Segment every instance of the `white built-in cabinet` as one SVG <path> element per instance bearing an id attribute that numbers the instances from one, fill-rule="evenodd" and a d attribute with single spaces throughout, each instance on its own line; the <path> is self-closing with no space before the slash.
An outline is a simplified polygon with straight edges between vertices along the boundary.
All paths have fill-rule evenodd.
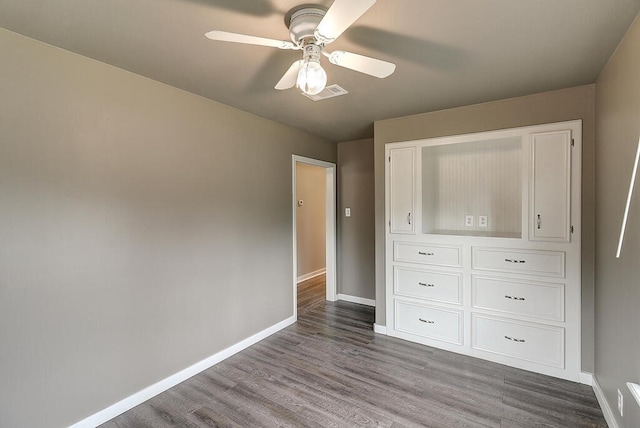
<path id="1" fill-rule="evenodd" d="M 572 139 L 570 130 L 531 134 L 531 162 L 532 168 L 531 185 L 532 217 L 530 221 L 531 228 L 531 239 L 551 241 L 568 242 L 570 238 L 570 225 L 571 161 L 571 149 Z"/>
<path id="2" fill-rule="evenodd" d="M 386 314 L 388 335 L 504 364 L 575 381 L 580 381 L 580 321 L 581 287 L 580 251 L 581 121 L 566 122 L 455 136 L 386 144 Z"/>
<path id="3" fill-rule="evenodd" d="M 405 147 L 389 150 L 388 154 L 390 161 L 389 171 L 390 181 L 390 201 L 389 223 L 392 233 L 415 233 L 414 205 L 415 195 L 415 165 L 416 147 Z"/>

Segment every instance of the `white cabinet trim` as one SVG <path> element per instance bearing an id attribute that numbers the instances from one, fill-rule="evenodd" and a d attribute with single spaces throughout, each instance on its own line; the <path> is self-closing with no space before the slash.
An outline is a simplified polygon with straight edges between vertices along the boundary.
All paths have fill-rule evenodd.
<path id="1" fill-rule="evenodd" d="M 388 193 L 390 188 L 389 162 L 386 166 L 385 220 L 387 224 L 385 239 L 387 335 L 520 368 L 574 381 L 581 381 L 581 229 L 581 168 L 582 120 L 386 144 L 385 153 L 388 158 L 391 149 L 414 149 L 413 216 L 415 220 L 413 233 L 393 233 L 389 227 L 390 198 Z M 533 228 L 535 219 L 532 182 L 534 175 L 532 134 L 542 135 L 546 133 L 561 134 L 576 142 L 569 150 L 565 166 L 568 172 L 558 172 L 557 177 L 568 177 L 570 195 L 567 199 L 566 235 L 554 240 L 536 238 Z M 540 333 L 541 341 L 549 341 L 554 354 L 547 362 L 545 355 L 533 349 L 530 358 L 523 354 L 514 355 L 474 348 L 474 319 L 498 319 L 506 326 L 528 326 Z M 459 313 L 460 342 L 443 341 L 438 337 L 418 333 L 433 330 L 423 329 L 409 316 L 410 330 L 398 325 L 397 303 Z M 458 184 L 431 185 L 435 180 L 455 180 L 459 171 L 463 174 L 467 165 L 473 169 L 476 158 L 481 166 L 463 179 L 472 184 L 476 173 L 500 173 L 500 165 L 519 165 L 521 172 L 514 174 L 512 168 L 505 177 L 519 182 L 514 186 L 503 188 L 494 178 L 470 196 L 481 208 L 460 197 L 435 199 L 437 192 L 450 192 L 454 189 L 466 189 Z M 404 275 L 409 287 L 398 287 L 398 272 L 428 272 L 446 279 L 459 278 L 459 302 L 453 302 L 452 281 L 442 281 L 448 288 L 444 299 L 436 293 L 422 292 L 410 283 L 420 276 Z M 540 291 L 534 298 L 531 294 L 519 312 L 516 305 L 490 301 L 510 284 L 519 292 L 534 293 Z M 495 200 L 506 197 L 519 197 L 521 209 L 516 211 L 512 202 L 508 205 L 505 227 L 491 222 L 501 218 L 494 212 L 484 212 L 487 201 L 491 210 L 500 209 L 500 202 L 493 202 L 491 191 L 503 192 Z M 478 289 L 474 282 L 481 278 L 499 281 L 488 298 L 486 293 L 480 303 L 477 297 Z M 478 216 L 489 214 L 489 227 L 484 231 L 477 227 Z M 467 214 L 475 216 L 474 227 L 465 228 L 463 219 Z M 425 151 L 423 147 L 454 145 L 462 142 L 461 147 L 446 147 Z M 456 221 L 440 221 L 431 216 L 452 216 Z M 433 175 L 434 168 L 451 168 L 442 175 Z M 485 150 L 505 150 L 505 154 L 485 154 Z M 441 156 L 454 156 L 464 153 L 464 161 Z M 452 332 L 450 323 L 441 333 L 446 336 Z M 551 144 L 564 141 L 559 137 L 548 140 Z M 453 202 L 452 208 L 433 205 L 446 203 Z M 565 161 L 547 163 L 556 167 Z M 534 305 L 552 305 L 541 310 Z M 562 229 L 554 226 L 552 234 Z M 416 251 L 426 253 L 418 258 Z M 503 259 L 514 259 L 512 264 Z M 478 255 L 490 255 L 483 259 Z"/>

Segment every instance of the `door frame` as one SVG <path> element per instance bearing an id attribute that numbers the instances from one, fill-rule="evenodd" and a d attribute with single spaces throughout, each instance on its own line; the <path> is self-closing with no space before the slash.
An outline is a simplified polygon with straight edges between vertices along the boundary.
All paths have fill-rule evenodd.
<path id="1" fill-rule="evenodd" d="M 337 241 L 336 236 L 336 164 L 306 157 L 296 155 L 292 155 L 292 193 L 293 233 L 293 311 L 294 317 L 297 321 L 297 280 L 298 276 L 297 269 L 297 208 L 296 185 L 296 166 L 298 163 L 311 165 L 325 168 L 326 180 L 325 226 L 326 246 L 326 300 L 331 301 L 337 301 L 337 256 L 336 245 Z"/>

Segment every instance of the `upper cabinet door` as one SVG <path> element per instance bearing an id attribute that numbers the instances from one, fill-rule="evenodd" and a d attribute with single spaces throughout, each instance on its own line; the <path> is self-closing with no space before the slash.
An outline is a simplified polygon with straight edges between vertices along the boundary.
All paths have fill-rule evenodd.
<path id="1" fill-rule="evenodd" d="M 397 148 L 389 150 L 389 211 L 390 233 L 407 234 L 415 234 L 415 228 L 415 163 L 416 151 L 415 147 L 408 147 L 406 148 Z"/>
<path id="2" fill-rule="evenodd" d="M 530 215 L 530 230 L 529 239 L 535 241 L 546 241 L 569 242 L 571 234 L 570 200 L 571 178 L 571 156 L 572 136 L 570 130 L 531 134 L 532 160 L 531 200 Z"/>

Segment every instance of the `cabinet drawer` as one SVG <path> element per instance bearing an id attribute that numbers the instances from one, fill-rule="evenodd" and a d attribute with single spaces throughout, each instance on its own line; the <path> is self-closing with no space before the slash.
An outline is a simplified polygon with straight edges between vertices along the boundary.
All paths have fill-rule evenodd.
<path id="1" fill-rule="evenodd" d="M 547 283 L 500 278 L 472 276 L 472 305 L 477 308 L 486 309 L 559 321 L 564 321 L 564 284 L 552 283 Z"/>
<path id="2" fill-rule="evenodd" d="M 472 347 L 476 349 L 516 358 L 527 361 L 560 368 L 564 368 L 564 329 L 559 327 L 547 326 L 541 324 L 527 323 L 507 319 L 490 317 L 476 314 L 472 314 Z"/>
<path id="3" fill-rule="evenodd" d="M 400 243 L 396 242 L 394 245 L 394 260 L 404 262 L 419 263 L 423 264 L 456 267 L 461 267 L 461 249 L 457 246 L 443 246 L 408 243 Z"/>
<path id="4" fill-rule="evenodd" d="M 565 277 L 565 253 L 558 251 L 544 251 L 513 249 L 505 249 L 473 247 L 472 252 L 472 269 L 508 272 L 555 277 Z"/>
<path id="5" fill-rule="evenodd" d="M 422 270 L 418 270 L 394 267 L 394 278 L 395 294 L 399 295 L 452 303 L 461 304 L 461 274 L 436 272 Z"/>
<path id="6" fill-rule="evenodd" d="M 440 340 L 457 344 L 462 344 L 462 311 L 449 310 L 420 305 L 403 301 L 395 300 L 395 330 L 420 336 L 432 339 Z"/>

